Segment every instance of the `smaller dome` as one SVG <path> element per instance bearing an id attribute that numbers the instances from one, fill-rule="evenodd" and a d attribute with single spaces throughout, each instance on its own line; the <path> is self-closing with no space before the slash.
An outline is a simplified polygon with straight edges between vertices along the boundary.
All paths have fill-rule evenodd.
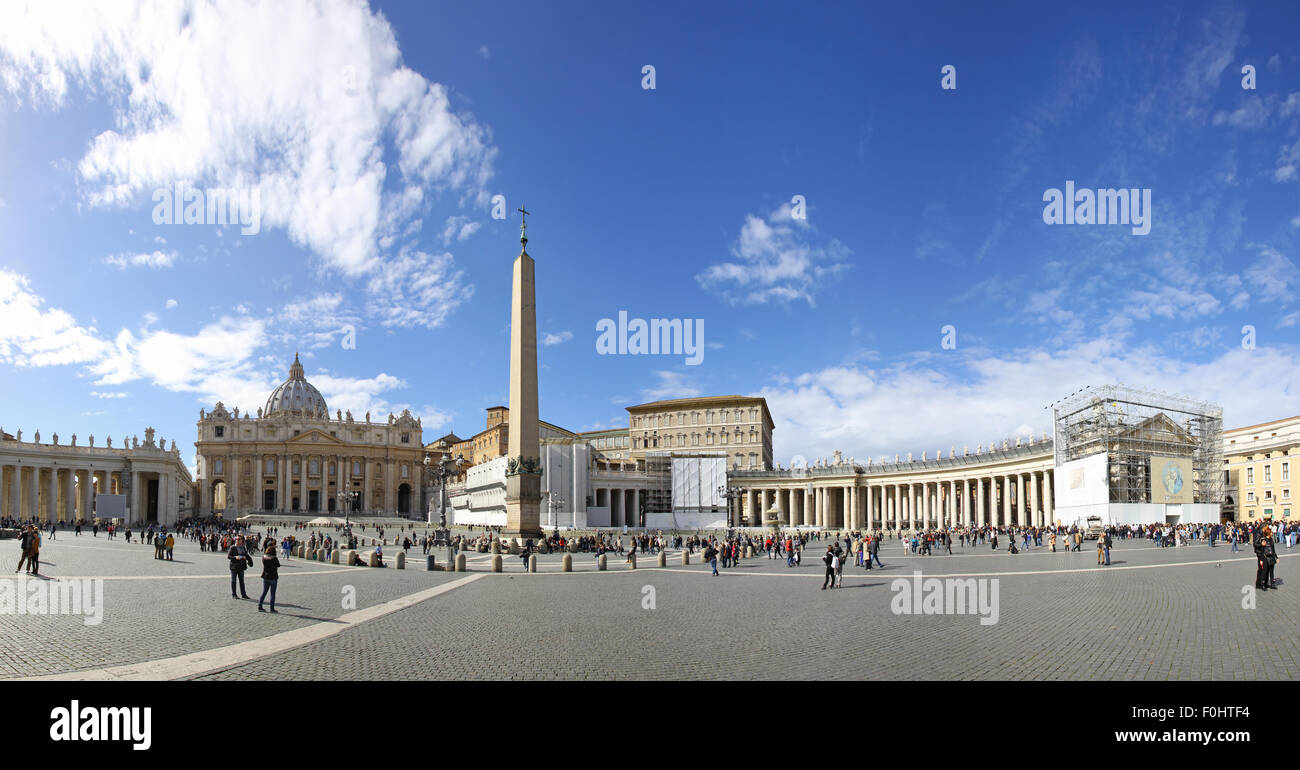
<path id="1" fill-rule="evenodd" d="M 318 390 L 307 381 L 297 353 L 295 353 L 295 360 L 291 366 L 288 379 L 274 390 L 268 399 L 263 411 L 264 418 L 274 412 L 327 413 L 328 409 L 325 400 Z"/>

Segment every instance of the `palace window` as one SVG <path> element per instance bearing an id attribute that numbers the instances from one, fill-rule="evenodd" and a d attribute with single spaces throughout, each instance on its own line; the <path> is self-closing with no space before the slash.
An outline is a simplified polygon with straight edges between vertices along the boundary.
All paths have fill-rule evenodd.
<path id="1" fill-rule="evenodd" d="M 1283 481 L 1289 481 L 1289 463 L 1284 461 L 1281 465 L 1281 472 Z"/>
<path id="2" fill-rule="evenodd" d="M 318 474 L 319 472 L 318 462 L 316 460 L 312 460 L 309 465 L 309 474 Z"/>
<path id="3" fill-rule="evenodd" d="M 1251 503 L 1255 502 L 1255 496 L 1253 491 L 1247 493 L 1247 501 Z"/>
<path id="4" fill-rule="evenodd" d="M 1254 468 L 1247 468 L 1247 484 L 1254 484 Z"/>
<path id="5" fill-rule="evenodd" d="M 726 410 L 722 410 L 720 413 L 720 422 L 725 425 L 728 421 L 728 416 Z"/>
<path id="6" fill-rule="evenodd" d="M 409 477 L 409 472 L 408 465 L 404 464 L 401 467 L 401 478 L 405 479 Z"/>
<path id="7" fill-rule="evenodd" d="M 275 459 L 269 458 L 265 460 L 265 473 L 275 473 Z"/>
<path id="8" fill-rule="evenodd" d="M 224 436 L 224 426 L 215 426 L 214 430 L 215 432 L 215 437 L 220 438 Z"/>
<path id="9" fill-rule="evenodd" d="M 1264 468 L 1264 482 L 1269 483 L 1272 481 L 1271 476 L 1271 465 L 1265 465 Z"/>
<path id="10" fill-rule="evenodd" d="M 692 436 L 692 446 L 699 446 L 699 434 L 695 432 Z"/>
<path id="11" fill-rule="evenodd" d="M 216 459 L 214 462 L 214 473 L 219 475 L 224 472 L 224 465 L 222 459 Z"/>
<path id="12" fill-rule="evenodd" d="M 336 475 L 336 467 L 334 463 L 330 463 L 328 467 L 328 471 L 331 476 Z"/>
<path id="13" fill-rule="evenodd" d="M 405 444 L 410 442 L 410 434 L 405 432 L 401 434 L 400 442 Z"/>
<path id="14" fill-rule="evenodd" d="M 296 460 L 292 465 L 292 473 L 296 474 L 300 473 L 300 463 Z"/>

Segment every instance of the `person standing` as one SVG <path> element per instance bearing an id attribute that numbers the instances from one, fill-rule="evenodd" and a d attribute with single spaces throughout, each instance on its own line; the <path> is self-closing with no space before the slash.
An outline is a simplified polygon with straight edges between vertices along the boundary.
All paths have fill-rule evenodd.
<path id="1" fill-rule="evenodd" d="M 251 599 L 246 590 L 244 578 L 244 572 L 253 562 L 244 544 L 244 536 L 236 536 L 235 542 L 229 549 L 227 553 L 231 575 L 231 586 L 232 598 L 240 598 L 239 593 L 245 599 Z M 238 582 L 239 595 L 236 592 L 236 582 Z"/>
<path id="2" fill-rule="evenodd" d="M 24 527 L 21 535 L 19 539 L 20 551 L 20 560 L 18 566 L 15 570 L 15 574 L 23 569 L 24 564 L 28 565 L 28 574 L 32 573 L 35 559 L 33 552 L 33 543 L 35 539 L 35 533 L 30 525 Z"/>
<path id="3" fill-rule="evenodd" d="M 1104 558 L 1104 566 L 1110 566 L 1110 552 L 1113 542 L 1109 533 L 1104 533 L 1101 538 L 1103 544 Z"/>
<path id="4" fill-rule="evenodd" d="M 174 537 L 172 533 L 168 533 L 165 543 L 166 556 L 166 560 L 171 561 L 173 560 Z"/>
<path id="5" fill-rule="evenodd" d="M 868 569 L 870 569 L 870 559 L 874 559 L 875 563 L 883 570 L 883 563 L 880 562 L 878 554 L 879 552 L 879 536 L 871 539 L 869 550 L 870 558 L 868 561 Z"/>
<path id="6" fill-rule="evenodd" d="M 270 597 L 270 612 L 278 614 L 275 608 L 276 592 L 278 581 L 278 570 L 280 563 L 276 556 L 275 544 L 273 540 L 268 543 L 262 558 L 263 571 L 261 576 L 263 583 L 263 589 L 258 605 L 258 612 L 264 612 L 263 603 L 269 591 Z"/>
<path id="7" fill-rule="evenodd" d="M 712 576 L 718 576 L 717 551 L 711 542 L 707 546 L 702 557 L 711 565 L 712 571 Z"/>
<path id="8" fill-rule="evenodd" d="M 826 590 L 829 587 L 833 587 L 835 579 L 835 566 L 836 555 L 832 546 L 828 545 L 823 560 L 825 567 L 825 575 L 822 590 Z"/>

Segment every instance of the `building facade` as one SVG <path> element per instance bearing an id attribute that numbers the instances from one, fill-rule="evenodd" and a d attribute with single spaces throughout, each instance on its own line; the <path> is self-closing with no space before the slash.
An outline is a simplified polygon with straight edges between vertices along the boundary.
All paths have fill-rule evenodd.
<path id="1" fill-rule="evenodd" d="M 120 517 L 124 523 L 173 525 L 192 510 L 192 480 L 173 440 L 167 449 L 161 439 L 155 442 L 153 428 L 148 428 L 143 443 L 134 437 L 127 445 L 113 448 L 111 436 L 104 446 L 96 446 L 93 434 L 86 444 L 79 444 L 74 433 L 69 444 L 60 443 L 57 433 L 49 443 L 41 443 L 39 430 L 32 441 L 22 441 L 22 431 L 0 438 L 0 518 L 49 522 L 94 522 L 98 512 L 107 512 L 101 496 L 119 496 Z"/>
<path id="2" fill-rule="evenodd" d="M 1239 521 L 1290 520 L 1297 517 L 1292 476 L 1300 460 L 1300 415 L 1260 424 L 1224 431 L 1225 499 L 1225 514 Z"/>
<path id="3" fill-rule="evenodd" d="M 677 450 L 700 451 L 725 451 L 729 459 L 728 468 L 745 470 L 762 470 L 773 468 L 772 436 L 774 425 L 765 398 L 731 395 L 664 400 L 628 407 L 631 453 L 633 457 L 644 458 L 647 452 Z"/>
<path id="4" fill-rule="evenodd" d="M 200 410 L 196 448 L 198 460 L 198 506 L 200 515 L 260 513 L 342 513 L 346 508 L 357 515 L 424 516 L 421 500 L 426 450 L 422 442 L 422 423 L 405 409 L 400 416 L 389 415 L 385 422 L 372 422 L 368 412 L 361 421 L 340 409 L 332 419 L 321 393 L 308 382 L 296 355 L 287 380 L 274 390 L 255 417 L 236 408 L 231 412 L 220 401 L 211 412 Z"/>

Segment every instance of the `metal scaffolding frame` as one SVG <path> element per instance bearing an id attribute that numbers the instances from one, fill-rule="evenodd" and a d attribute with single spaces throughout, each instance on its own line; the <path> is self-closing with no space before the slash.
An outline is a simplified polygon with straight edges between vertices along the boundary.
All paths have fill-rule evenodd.
<path id="1" fill-rule="evenodd" d="M 1193 502 L 1223 504 L 1223 415 L 1221 406 L 1180 395 L 1116 385 L 1083 388 L 1052 404 L 1054 424 L 1054 449 L 1056 465 L 1101 453 L 1109 454 L 1108 481 L 1110 503 L 1131 503 L 1152 502 L 1152 457 L 1182 457 L 1192 459 Z"/>

